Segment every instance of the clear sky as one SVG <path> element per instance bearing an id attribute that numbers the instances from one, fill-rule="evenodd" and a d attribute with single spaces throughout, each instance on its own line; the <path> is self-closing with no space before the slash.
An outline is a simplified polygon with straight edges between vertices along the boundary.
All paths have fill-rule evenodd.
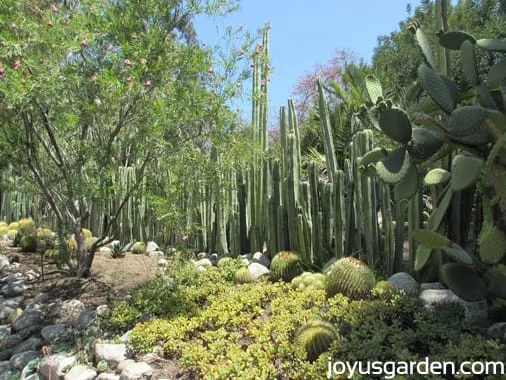
<path id="1" fill-rule="evenodd" d="M 390 0 L 384 1 L 368 0 L 241 0 L 239 11 L 224 18 L 196 18 L 196 27 L 199 40 L 214 46 L 218 37 L 228 25 L 235 27 L 242 25 L 253 33 L 269 21 L 271 25 L 270 38 L 270 55 L 273 71 L 269 88 L 270 94 L 270 113 L 278 112 L 280 106 L 286 103 L 299 77 L 313 68 L 316 63 L 326 63 L 337 49 L 346 49 L 355 53 L 358 57 L 370 62 L 378 37 L 399 29 L 399 23 L 407 17 L 407 5 L 411 4 L 413 9 L 420 4 L 420 0 Z M 250 104 L 242 104 L 244 115 L 249 115 Z"/>

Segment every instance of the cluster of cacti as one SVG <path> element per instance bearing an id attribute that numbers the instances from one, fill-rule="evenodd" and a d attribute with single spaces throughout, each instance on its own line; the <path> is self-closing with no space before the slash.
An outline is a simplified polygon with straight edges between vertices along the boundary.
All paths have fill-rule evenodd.
<path id="1" fill-rule="evenodd" d="M 394 294 L 395 290 L 394 286 L 388 281 L 387 280 L 384 280 L 377 282 L 375 286 L 372 290 L 372 295 L 376 297 L 386 299 L 390 298 L 390 296 Z"/>
<path id="2" fill-rule="evenodd" d="M 282 251 L 277 253 L 274 257 L 271 262 L 270 269 L 270 274 L 271 278 L 275 281 L 282 280 L 286 282 L 290 282 L 294 278 L 303 272 L 303 262 L 299 255 L 294 252 L 288 251 Z"/>
<path id="3" fill-rule="evenodd" d="M 374 274 L 370 268 L 363 262 L 353 257 L 345 257 L 334 262 L 328 269 L 326 273 L 326 281 L 325 288 L 327 297 L 332 297 L 337 294 L 342 294 L 351 299 L 358 300 L 368 298 L 376 283 Z"/>
<path id="4" fill-rule="evenodd" d="M 325 289 L 325 275 L 321 273 L 303 272 L 302 274 L 292 279 L 291 284 L 292 288 L 296 290 L 308 290 L 321 289 Z"/>
<path id="5" fill-rule="evenodd" d="M 307 354 L 307 359 L 311 362 L 315 361 L 322 354 L 328 350 L 333 342 L 339 340 L 339 335 L 337 330 L 331 323 L 320 320 L 312 320 L 303 325 L 296 333 L 295 338 L 295 344 L 303 348 Z"/>
<path id="6" fill-rule="evenodd" d="M 253 275 L 249 270 L 247 267 L 242 267 L 237 270 L 234 276 L 235 278 L 235 282 L 236 284 L 240 284 L 251 283 L 255 281 L 255 277 Z"/>
<path id="7" fill-rule="evenodd" d="M 146 246 L 144 242 L 135 242 L 132 247 L 130 251 L 134 254 L 145 254 L 146 252 Z"/>

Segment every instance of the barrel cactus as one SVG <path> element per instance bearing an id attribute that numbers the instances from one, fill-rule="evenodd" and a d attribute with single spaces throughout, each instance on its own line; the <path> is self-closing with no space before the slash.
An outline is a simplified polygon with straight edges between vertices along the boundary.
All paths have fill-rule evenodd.
<path id="1" fill-rule="evenodd" d="M 303 272 L 302 260 L 296 253 L 289 251 L 281 251 L 275 255 L 271 262 L 270 271 L 271 278 L 275 281 L 282 280 L 289 283 L 292 279 Z"/>
<path id="2" fill-rule="evenodd" d="M 333 342 L 339 339 L 338 333 L 335 327 L 331 323 L 320 320 L 312 320 L 301 327 L 297 332 L 295 338 L 295 344 L 304 348 L 307 354 L 307 359 L 311 362 L 315 361 L 320 355 L 328 350 Z"/>
<path id="3" fill-rule="evenodd" d="M 82 233 L 86 239 L 89 238 L 91 238 L 93 236 L 92 232 L 88 229 L 84 228 L 81 229 Z"/>
<path id="4" fill-rule="evenodd" d="M 34 233 L 36 228 L 35 223 L 32 218 L 22 218 L 18 223 L 18 227 L 17 229 L 19 234 L 20 232 L 21 236 L 24 236 L 29 235 Z"/>
<path id="5" fill-rule="evenodd" d="M 142 254 L 146 253 L 146 246 L 144 242 L 138 242 L 134 243 L 131 250 L 133 254 Z"/>
<path id="6" fill-rule="evenodd" d="M 247 267 L 243 267 L 239 269 L 238 269 L 235 274 L 235 283 L 238 284 L 251 283 L 255 281 L 255 279 L 253 275 L 249 270 Z"/>
<path id="7" fill-rule="evenodd" d="M 37 240 L 35 236 L 33 235 L 25 235 L 27 236 L 23 236 L 20 240 L 20 244 L 21 250 L 23 252 L 35 252 L 37 248 Z"/>
<path id="8" fill-rule="evenodd" d="M 376 297 L 385 299 L 390 298 L 390 296 L 394 294 L 395 290 L 394 286 L 388 281 L 386 280 L 382 280 L 384 281 L 379 281 L 374 288 L 373 287 L 372 294 Z"/>
<path id="9" fill-rule="evenodd" d="M 18 232 L 16 232 L 18 231 L 14 229 L 7 231 L 7 236 L 9 240 L 14 241 L 16 238 Z M 0 234 L 1 236 L 1 232 Z"/>
<path id="10" fill-rule="evenodd" d="M 5 235 L 9 232 L 9 228 L 6 226 L 1 226 L 0 229 L 0 235 Z"/>
<path id="11" fill-rule="evenodd" d="M 54 236 L 53 232 L 50 229 L 46 228 L 41 228 L 40 230 L 39 228 L 36 234 L 37 238 L 41 241 L 44 241 L 53 240 Z"/>
<path id="12" fill-rule="evenodd" d="M 306 290 L 325 289 L 325 275 L 321 273 L 302 272 L 302 274 L 296 277 L 291 281 L 291 285 L 293 289 L 298 290 Z"/>
<path id="13" fill-rule="evenodd" d="M 20 225 L 16 222 L 13 222 L 9 224 L 8 227 L 9 230 L 14 229 L 18 230 L 19 226 Z"/>
<path id="14" fill-rule="evenodd" d="M 90 251 L 92 246 L 98 239 L 99 238 L 95 237 L 91 236 L 86 238 L 86 248 L 89 252 Z"/>
<path id="15" fill-rule="evenodd" d="M 359 260 L 353 257 L 348 257 L 337 260 L 329 269 L 326 278 L 326 285 L 325 287 L 328 298 L 332 297 L 337 294 L 341 293 L 349 298 L 357 300 L 366 298 L 371 295 L 371 292 L 375 285 L 375 278 L 374 274 L 366 264 Z"/>

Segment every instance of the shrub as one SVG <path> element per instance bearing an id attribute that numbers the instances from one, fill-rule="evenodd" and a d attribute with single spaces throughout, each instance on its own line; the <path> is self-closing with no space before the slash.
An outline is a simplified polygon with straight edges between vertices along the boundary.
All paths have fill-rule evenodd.
<path id="1" fill-rule="evenodd" d="M 116 244 L 114 245 L 113 245 L 111 253 L 112 258 L 122 258 L 126 255 L 125 254 L 122 249 L 120 244 Z"/>
<path id="2" fill-rule="evenodd" d="M 22 236 L 20 240 L 20 245 L 22 252 L 35 252 L 37 248 L 37 240 L 35 236 L 33 235 L 25 235 L 27 236 Z"/>
<path id="3" fill-rule="evenodd" d="M 289 251 L 281 251 L 275 255 L 275 256 L 272 260 L 270 268 L 270 274 L 271 278 L 275 281 L 282 280 L 289 283 L 292 279 L 303 272 L 302 261 L 300 257 L 296 253 Z"/>
<path id="4" fill-rule="evenodd" d="M 131 249 L 132 253 L 135 254 L 145 254 L 146 252 L 146 246 L 144 242 L 137 242 L 135 243 L 134 243 Z"/>
<path id="5" fill-rule="evenodd" d="M 371 295 L 371 292 L 375 285 L 375 278 L 374 274 L 365 263 L 353 257 L 347 257 L 338 260 L 328 269 L 325 289 L 328 297 L 331 297 L 339 293 L 341 293 L 350 298 L 355 299 L 359 299 L 366 298 Z"/>

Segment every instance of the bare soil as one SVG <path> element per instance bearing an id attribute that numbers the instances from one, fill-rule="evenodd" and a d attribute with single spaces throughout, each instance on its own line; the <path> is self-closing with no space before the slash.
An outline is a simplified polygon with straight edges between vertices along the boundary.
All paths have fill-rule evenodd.
<path id="1" fill-rule="evenodd" d="M 83 279 L 68 276 L 53 265 L 49 264 L 46 257 L 44 264 L 44 275 L 32 281 L 27 282 L 27 289 L 23 295 L 27 298 L 31 298 L 41 292 L 48 293 L 50 302 L 56 300 L 79 299 L 88 308 L 92 309 L 104 304 L 109 304 L 127 295 L 139 284 L 156 276 L 158 258 L 128 253 L 122 258 L 112 258 L 110 253 L 97 252 L 94 259 L 90 277 Z M 20 263 L 19 271 L 25 273 L 31 269 L 38 274 L 42 274 L 41 265 L 41 256 L 37 253 L 24 253 L 18 248 L 2 245 L 0 249 L 0 253 L 6 255 L 9 259 Z M 153 379 L 197 379 L 196 374 L 183 368 L 175 361 L 162 359 L 150 365 L 155 369 Z"/>

